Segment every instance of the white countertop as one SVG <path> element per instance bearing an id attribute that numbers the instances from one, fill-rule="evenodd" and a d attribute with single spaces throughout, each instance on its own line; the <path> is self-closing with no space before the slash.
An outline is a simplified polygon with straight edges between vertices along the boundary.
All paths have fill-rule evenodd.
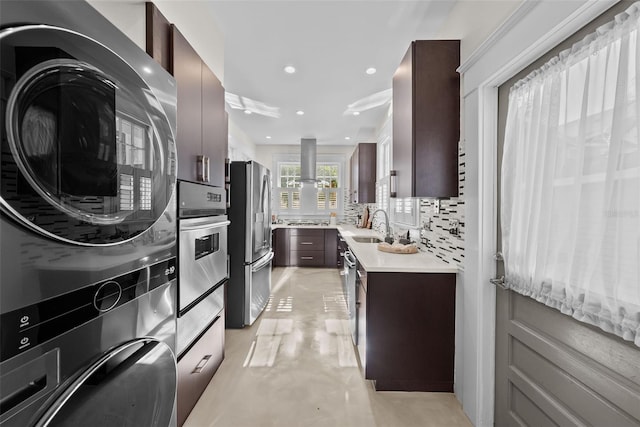
<path id="1" fill-rule="evenodd" d="M 331 225 L 327 224 L 323 225 L 317 224 L 318 225 L 296 224 L 272 224 L 272 229 L 287 228 L 296 228 L 319 229 L 336 229 L 340 226 L 335 225 Z"/>
<path id="2" fill-rule="evenodd" d="M 338 225 L 337 228 L 358 260 L 368 272 L 399 272 L 422 273 L 457 273 L 458 269 L 456 265 L 450 264 L 443 261 L 430 253 L 424 252 L 420 252 L 412 254 L 398 254 L 379 251 L 376 243 L 359 243 L 352 239 L 355 236 L 373 236 L 383 238 L 380 234 L 373 230 L 357 228 L 352 225 Z"/>

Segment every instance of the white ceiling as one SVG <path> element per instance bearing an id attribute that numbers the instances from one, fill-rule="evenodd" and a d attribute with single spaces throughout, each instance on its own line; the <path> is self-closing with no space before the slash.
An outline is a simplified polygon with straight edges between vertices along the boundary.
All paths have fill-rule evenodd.
<path id="1" fill-rule="evenodd" d="M 246 115 L 242 109 L 233 109 L 227 105 L 231 120 L 256 144 L 299 144 L 301 138 L 316 138 L 319 145 L 348 145 L 374 139 L 375 129 L 383 123 L 389 107 L 389 103 L 362 112 L 359 116 L 344 113 L 350 104 L 391 87 L 393 74 L 412 40 L 435 38 L 457 1 L 333 1 L 325 0 L 283 1 L 255 0 L 251 1 L 215 1 L 207 4 L 224 38 L 224 84 L 226 91 L 276 108 L 280 118 L 257 114 Z M 285 74 L 283 67 L 292 64 L 298 71 L 294 74 Z M 364 70 L 374 66 L 378 72 L 368 76 Z M 296 110 L 304 110 L 304 116 L 296 115 Z"/>

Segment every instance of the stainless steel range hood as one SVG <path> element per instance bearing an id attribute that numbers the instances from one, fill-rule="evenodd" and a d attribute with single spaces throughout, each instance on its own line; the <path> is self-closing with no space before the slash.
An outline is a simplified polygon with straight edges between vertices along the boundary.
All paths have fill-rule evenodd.
<path id="1" fill-rule="evenodd" d="M 300 161 L 301 167 L 301 182 L 312 183 L 316 182 L 316 138 L 301 138 L 301 157 Z"/>

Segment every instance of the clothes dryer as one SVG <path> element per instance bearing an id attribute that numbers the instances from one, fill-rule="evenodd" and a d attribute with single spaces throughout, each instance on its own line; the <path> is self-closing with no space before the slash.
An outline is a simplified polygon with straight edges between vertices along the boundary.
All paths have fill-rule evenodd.
<path id="1" fill-rule="evenodd" d="M 176 172 L 175 134 L 176 118 L 176 86 L 174 78 L 85 1 L 5 1 L 0 4 L 0 135 L 0 305 L 2 345 L 0 352 L 0 423 L 8 425 L 32 419 L 68 382 L 119 347 L 137 341 L 108 363 L 119 366 L 133 354 L 159 341 L 175 360 L 175 283 L 176 229 L 175 194 Z M 23 387 L 10 376 L 25 370 L 44 373 L 46 385 L 42 389 L 42 375 Z M 169 360 L 154 352 L 150 360 Z M 163 286 L 153 285 L 162 271 Z M 57 370 L 44 369 L 57 364 Z M 5 387 L 5 381 L 16 386 Z"/>

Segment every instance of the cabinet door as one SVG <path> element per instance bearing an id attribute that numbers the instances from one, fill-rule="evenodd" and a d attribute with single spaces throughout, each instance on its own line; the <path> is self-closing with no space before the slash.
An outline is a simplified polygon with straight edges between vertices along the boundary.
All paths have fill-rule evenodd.
<path id="1" fill-rule="evenodd" d="M 458 197 L 458 148 L 460 125 L 460 80 L 457 71 L 460 62 L 459 47 L 459 40 L 420 40 L 412 43 L 396 71 L 393 78 L 393 168 L 396 172 L 396 187 L 397 197 Z"/>
<path id="2" fill-rule="evenodd" d="M 202 148 L 202 69 L 200 57 L 174 25 L 172 25 L 172 73 L 177 83 L 177 139 L 176 137 L 178 165 L 177 177 L 184 180 L 197 181 L 197 156 L 201 154 Z"/>
<path id="3" fill-rule="evenodd" d="M 359 354 L 361 368 L 366 378 L 369 379 L 367 372 L 366 358 L 367 326 L 367 294 L 365 286 L 357 278 L 359 285 L 357 290 L 356 309 L 356 318 L 357 344 L 358 356 Z"/>
<path id="4" fill-rule="evenodd" d="M 177 412 L 178 426 L 182 425 L 195 405 L 220 365 L 224 357 L 225 323 L 224 309 L 203 335 L 181 358 L 178 362 Z"/>
<path id="5" fill-rule="evenodd" d="M 227 156 L 227 134 L 226 117 L 224 109 L 224 89 L 218 79 L 206 64 L 202 63 L 202 134 L 203 154 L 209 158 L 209 184 L 222 187 L 225 182 L 225 160 Z"/>
<path id="6" fill-rule="evenodd" d="M 170 48 L 171 42 L 171 26 L 168 20 L 163 16 L 152 2 L 146 2 L 146 52 L 153 58 L 166 70 L 170 72 L 172 67 L 171 64 L 171 52 Z"/>
<path id="7" fill-rule="evenodd" d="M 274 249 L 274 266 L 289 266 L 289 236 L 288 229 L 284 228 L 279 228 L 274 230 L 274 241 L 275 245 L 273 249 Z"/>
<path id="8" fill-rule="evenodd" d="M 375 203 L 375 187 L 377 163 L 376 161 L 377 155 L 377 144 L 373 143 L 363 143 L 359 144 L 357 160 L 358 164 L 358 203 Z"/>
<path id="9" fill-rule="evenodd" d="M 350 160 L 351 177 L 350 182 L 351 198 L 350 196 L 351 203 L 359 203 L 359 194 L 358 189 L 359 181 L 358 177 L 359 169 L 358 156 L 359 150 L 359 146 L 356 146 L 355 150 Z"/>
<path id="10" fill-rule="evenodd" d="M 460 131 L 460 85 L 459 75 L 456 70 L 460 63 L 459 40 L 439 40 L 437 41 L 416 41 L 413 60 L 414 74 L 414 110 L 413 117 L 414 139 L 414 156 L 413 169 L 415 190 L 413 196 L 438 197 L 458 197 L 458 146 Z"/>
<path id="11" fill-rule="evenodd" d="M 370 315 L 367 319 L 369 333 L 367 337 L 369 346 L 366 371 L 368 379 L 376 380 L 376 390 L 453 392 L 455 328 L 455 273 L 368 273 L 367 282 L 368 307 Z"/>
<path id="12" fill-rule="evenodd" d="M 337 234 L 337 230 L 333 229 L 326 230 L 324 235 L 325 239 L 324 246 L 325 250 L 324 257 L 325 267 L 333 268 L 337 268 L 338 258 L 338 251 L 339 253 Z"/>
<path id="13" fill-rule="evenodd" d="M 413 135 L 413 43 L 407 51 L 395 73 L 392 80 L 393 96 L 392 138 L 393 164 L 392 169 L 396 171 L 396 182 L 397 198 L 412 197 L 414 193 L 413 170 L 413 155 L 412 151 Z"/>

